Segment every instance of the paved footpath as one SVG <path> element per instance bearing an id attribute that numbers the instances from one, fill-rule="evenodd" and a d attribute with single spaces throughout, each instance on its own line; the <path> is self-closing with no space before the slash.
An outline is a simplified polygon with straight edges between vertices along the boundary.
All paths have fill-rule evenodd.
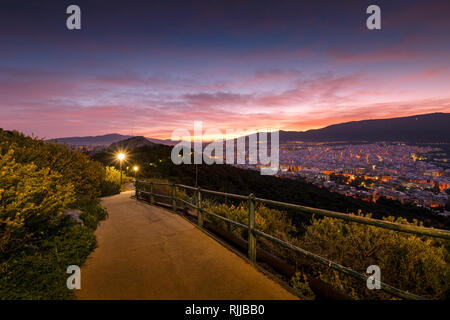
<path id="1" fill-rule="evenodd" d="M 109 218 L 101 223 L 95 233 L 99 245 L 90 255 L 81 269 L 81 290 L 77 291 L 77 299 L 297 299 L 292 294 L 257 270 L 244 260 L 214 240 L 178 215 L 167 210 L 130 199 L 133 192 L 125 192 L 119 195 L 103 198 L 102 205 L 108 210 Z"/>

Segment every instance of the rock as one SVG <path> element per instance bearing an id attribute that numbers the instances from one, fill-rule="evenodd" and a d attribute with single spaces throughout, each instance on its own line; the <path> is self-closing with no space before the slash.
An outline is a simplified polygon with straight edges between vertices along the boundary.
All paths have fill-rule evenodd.
<path id="1" fill-rule="evenodd" d="M 80 210 L 72 209 L 67 209 L 69 210 L 64 210 L 63 213 L 64 215 L 68 216 L 73 220 L 81 224 L 82 225 L 84 225 L 83 221 L 81 220 L 80 216 L 82 212 Z"/>

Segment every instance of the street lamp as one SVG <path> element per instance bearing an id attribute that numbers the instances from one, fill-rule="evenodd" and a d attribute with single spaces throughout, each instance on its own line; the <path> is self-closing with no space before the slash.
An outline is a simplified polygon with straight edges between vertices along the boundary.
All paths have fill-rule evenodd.
<path id="1" fill-rule="evenodd" d="M 195 186 L 197 189 L 198 185 L 198 164 L 195 164 L 196 173 L 195 178 Z"/>
<path id="2" fill-rule="evenodd" d="M 198 165 L 199 164 L 195 163 L 195 187 L 197 188 L 198 186 Z M 190 155 L 194 155 L 192 154 L 196 155 L 195 154 L 194 152 L 190 152 Z M 195 160 L 193 161 L 195 162 Z"/>
<path id="3" fill-rule="evenodd" d="M 133 169 L 135 173 L 135 178 L 136 180 L 138 169 L 139 171 L 139 168 L 136 164 L 133 168 Z"/>
<path id="4" fill-rule="evenodd" d="M 119 158 L 120 166 L 120 185 L 122 185 L 122 169 L 123 161 L 125 158 L 125 154 L 123 153 L 119 153 L 117 156 L 118 160 Z"/>

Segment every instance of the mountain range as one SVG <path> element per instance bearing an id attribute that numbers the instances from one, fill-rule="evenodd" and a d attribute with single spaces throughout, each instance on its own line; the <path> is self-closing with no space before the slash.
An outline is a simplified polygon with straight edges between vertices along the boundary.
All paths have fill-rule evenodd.
<path id="1" fill-rule="evenodd" d="M 286 143 L 294 141 L 319 142 L 330 141 L 347 141 L 351 142 L 362 141 L 374 142 L 379 141 L 429 142 L 450 142 L 450 113 L 433 113 L 427 114 L 385 119 L 355 121 L 332 125 L 319 129 L 315 129 L 302 132 L 292 131 L 280 131 L 280 143 Z"/>
<path id="2" fill-rule="evenodd" d="M 385 119 L 377 119 L 347 122 L 328 126 L 320 129 L 314 129 L 306 131 L 279 131 L 280 144 L 298 141 L 313 142 L 333 142 L 340 141 L 353 142 L 400 141 L 414 143 L 429 143 L 450 142 L 450 113 L 433 113 L 427 114 Z M 70 145 L 78 145 L 101 146 L 107 147 L 114 143 L 135 137 L 130 135 L 110 134 L 105 135 L 80 137 L 72 137 L 60 138 L 49 140 Z M 139 143 L 144 143 L 143 139 L 155 144 L 173 145 L 178 142 L 167 139 L 165 140 L 139 137 Z"/>
<path id="3" fill-rule="evenodd" d="M 55 142 L 72 146 L 79 146 L 83 145 L 88 146 L 100 146 L 107 147 L 114 143 L 115 143 L 135 137 L 131 135 L 111 134 L 104 135 L 95 136 L 75 137 L 66 137 L 46 140 L 50 142 Z M 162 139 L 147 138 L 141 137 L 155 144 L 173 145 L 177 143 L 169 139 L 162 140 Z"/>

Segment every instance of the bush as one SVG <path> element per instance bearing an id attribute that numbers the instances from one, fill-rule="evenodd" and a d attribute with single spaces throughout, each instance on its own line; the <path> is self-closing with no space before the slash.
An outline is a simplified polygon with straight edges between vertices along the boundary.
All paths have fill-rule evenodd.
<path id="1" fill-rule="evenodd" d="M 106 175 L 104 167 L 99 163 L 91 160 L 83 153 L 71 150 L 67 147 L 24 136 L 17 132 L 4 131 L 0 129 L 0 282 L 0 299 L 54 299 L 73 298 L 73 294 L 66 286 L 67 273 L 66 268 L 72 264 L 81 266 L 85 259 L 95 246 L 95 237 L 93 232 L 100 220 L 105 218 L 107 213 L 99 204 L 97 198 L 100 194 L 100 186 Z M 78 208 L 82 211 L 81 217 L 85 226 L 80 226 L 63 214 L 63 209 Z"/>
<path id="2" fill-rule="evenodd" d="M 105 169 L 105 176 L 100 185 L 100 196 L 104 197 L 114 195 L 119 194 L 121 190 L 120 177 L 120 171 L 116 169 L 112 166 L 106 166 Z M 125 184 L 131 182 L 132 178 L 128 176 L 123 173 L 122 176 L 122 182 Z"/>
<path id="3" fill-rule="evenodd" d="M 7 261 L 0 263 L 0 299 L 69 299 L 74 298 L 74 293 L 66 287 L 66 282 L 68 275 L 66 272 L 68 265 L 81 265 L 96 245 L 95 237 L 90 229 L 79 225 L 72 225 L 60 230 L 59 234 L 42 242 L 39 247 L 25 250 L 16 253 L 10 257 Z"/>
<path id="4" fill-rule="evenodd" d="M 98 201 L 93 201 L 88 203 L 80 203 L 77 207 L 81 209 L 82 213 L 80 216 L 85 226 L 94 230 L 96 229 L 100 221 L 106 219 L 108 215 L 107 211 L 101 207 Z"/>
<path id="5" fill-rule="evenodd" d="M 109 166 L 105 167 L 105 181 L 111 182 L 116 184 L 120 186 L 120 170 L 118 170 L 114 167 L 112 166 Z M 130 183 L 133 179 L 125 174 L 126 173 L 122 172 L 122 183 L 125 184 Z"/>
<path id="6" fill-rule="evenodd" d="M 259 230 L 284 240 L 288 239 L 290 234 L 296 231 L 295 227 L 290 222 L 284 213 L 277 210 L 271 209 L 260 203 L 257 203 L 255 207 L 255 228 Z M 216 204 L 204 200 L 203 208 L 214 213 L 243 224 L 248 225 L 248 205 L 245 201 L 237 205 Z M 242 237 L 246 238 L 246 231 L 234 225 L 231 225 L 218 218 L 212 217 L 207 217 L 210 219 L 216 224 L 224 229 L 231 231 Z"/>
<path id="7" fill-rule="evenodd" d="M 364 274 L 370 265 L 378 265 L 381 270 L 381 281 L 403 290 L 419 295 L 434 299 L 442 299 L 447 297 L 450 284 L 450 269 L 448 252 L 445 245 L 449 246 L 447 241 L 413 235 L 372 226 L 364 225 L 326 217 L 322 219 L 314 219 L 298 245 L 303 248 L 314 253 Z M 313 263 L 313 272 L 315 276 L 348 293 L 355 299 L 384 299 L 391 296 L 378 290 L 367 290 L 365 282 L 351 278 L 325 266 Z M 393 222 L 416 225 L 417 223 L 408 223 L 406 219 L 389 217 L 384 219 Z"/>
<path id="8" fill-rule="evenodd" d="M 367 266 L 378 265 L 381 269 L 381 281 L 402 290 L 434 299 L 448 299 L 450 284 L 449 241 L 422 237 L 372 226 L 364 225 L 326 217 L 318 219 L 313 218 L 302 237 L 295 238 L 296 230 L 283 212 L 268 208 L 262 204 L 257 204 L 255 211 L 255 223 L 257 229 L 298 246 L 304 249 L 366 275 Z M 309 287 L 307 279 L 311 276 L 322 280 L 356 299 L 391 299 L 392 296 L 380 290 L 368 290 L 365 282 L 343 274 L 324 265 L 298 255 L 290 251 L 259 238 L 257 243 L 297 266 L 302 270 L 291 279 L 291 285 L 306 297 L 313 298 L 314 294 Z M 216 203 L 212 201 L 204 200 L 202 206 L 207 210 L 243 224 L 248 224 L 248 207 L 246 202 L 236 206 Z M 233 232 L 246 239 L 247 231 L 214 217 L 207 217 L 214 223 Z M 393 222 L 414 225 L 419 225 L 417 221 L 410 223 L 405 219 L 390 217 L 384 219 Z"/>
<path id="9" fill-rule="evenodd" d="M 101 193 L 101 197 L 111 196 L 112 195 L 119 194 L 121 190 L 121 188 L 120 184 L 111 181 L 103 180 L 100 186 Z"/>
<path id="10" fill-rule="evenodd" d="M 300 272 L 297 272 L 290 282 L 291 286 L 296 290 L 305 298 L 311 300 L 315 299 L 315 295 L 312 289 L 310 288 L 307 275 Z"/>
<path id="11" fill-rule="evenodd" d="M 49 143 L 39 139 L 27 137 L 22 134 L 15 131 L 5 131 L 0 129 L 0 155 L 7 154 L 10 149 L 14 149 L 14 157 L 16 162 L 22 164 L 34 164 L 39 169 L 49 169 L 51 174 L 56 173 L 61 175 L 60 181 L 61 185 L 69 184 L 73 185 L 76 199 L 89 201 L 94 200 L 100 195 L 100 183 L 105 179 L 105 170 L 101 163 L 92 160 L 84 153 L 72 150 L 65 146 L 59 145 L 55 143 Z"/>
<path id="12" fill-rule="evenodd" d="M 20 249 L 25 245 L 32 245 L 45 238 L 60 225 L 62 218 L 62 210 L 72 204 L 76 200 L 72 184 L 63 184 L 61 175 L 57 173 L 51 173 L 49 169 L 39 169 L 33 164 L 18 164 L 13 158 L 15 151 L 11 149 L 5 154 L 0 156 L 0 165 L 1 169 L 0 180 L 0 257 Z"/>

